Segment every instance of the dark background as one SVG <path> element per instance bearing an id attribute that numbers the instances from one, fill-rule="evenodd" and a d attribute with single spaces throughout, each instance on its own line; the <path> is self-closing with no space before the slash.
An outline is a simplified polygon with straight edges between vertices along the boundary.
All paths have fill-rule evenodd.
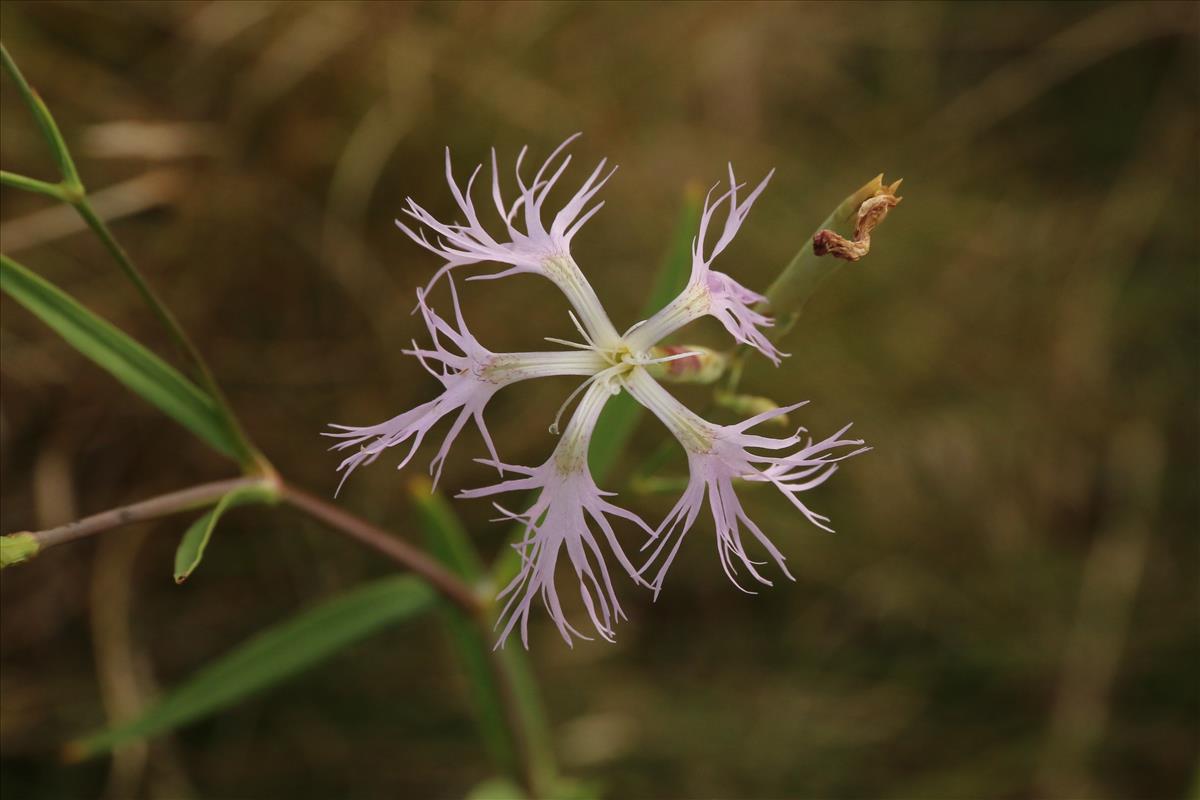
<path id="1" fill-rule="evenodd" d="M 116 233 L 204 350 L 255 438 L 283 473 L 322 496 L 333 493 L 335 460 L 317 434 L 327 422 L 373 423 L 432 397 L 433 383 L 400 349 L 425 332 L 408 310 L 438 262 L 393 227 L 405 195 L 448 215 L 441 147 L 450 144 L 463 171 L 497 145 L 503 162 L 528 142 L 537 158 L 578 129 L 576 181 L 603 155 L 622 165 L 573 250 L 620 328 L 635 321 L 688 187 L 722 179 L 727 159 L 748 179 L 779 170 L 719 268 L 762 290 L 838 200 L 879 172 L 904 179 L 905 201 L 875 235 L 873 253 L 824 287 L 784 346 L 793 354 L 778 371 L 758 363 L 743 386 L 783 402 L 811 399 L 801 420 L 819 434 L 850 420 L 873 447 L 810 497 L 839 533 L 821 534 L 772 492 L 748 494 L 749 510 L 782 547 L 797 578 L 751 598 L 731 587 L 713 557 L 711 523 L 698 522 L 657 604 L 625 584 L 618 644 L 564 647 L 539 611 L 532 646 L 564 768 L 616 797 L 1175 798 L 1196 794 L 1200 715 L 1197 573 L 1197 4 L 599 4 L 5 3 L 4 42 L 57 116 L 90 189 L 101 190 Z M 491 771 L 475 737 L 462 680 L 436 618 L 384 632 L 283 686 L 118 760 L 61 766 L 56 751 L 65 740 L 128 713 L 252 633 L 389 567 L 288 510 L 243 509 L 226 518 L 198 574 L 182 588 L 171 583 L 171 555 L 186 518 L 129 528 L 56 550 L 2 575 L 0 787 L 5 798 L 185 798 L 460 797 Z M 227 464 L 93 366 L 5 297 L 1 348 L 2 531 L 36 529 L 231 472 Z M 43 198 L 3 190 L 3 248 L 163 354 L 168 342 L 97 243 Z M 495 351 L 537 347 L 542 335 L 573 336 L 560 295 L 529 276 L 463 289 L 474 334 Z M 489 424 L 508 460 L 537 465 L 553 444 L 545 429 L 572 383 L 506 389 L 490 407 Z M 407 484 L 426 457 L 399 476 L 387 458 L 355 475 L 338 503 L 416 540 Z M 52 180 L 54 167 L 10 82 L 2 84 L 4 168 Z M 660 519 L 674 498 L 629 493 L 622 478 L 663 436 L 646 421 L 610 487 L 650 520 Z M 479 437 L 465 434 L 442 479 L 447 492 L 482 483 Z M 456 502 L 482 551 L 496 553 L 503 538 L 486 502 Z M 687 340 L 720 343 L 714 328 L 699 326 Z"/>

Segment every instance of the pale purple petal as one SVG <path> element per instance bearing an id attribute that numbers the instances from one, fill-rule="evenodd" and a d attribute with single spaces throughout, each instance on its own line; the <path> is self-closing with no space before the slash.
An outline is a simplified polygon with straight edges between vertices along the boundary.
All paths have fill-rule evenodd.
<path id="1" fill-rule="evenodd" d="M 645 351 L 675 331 L 704 315 L 715 317 L 737 341 L 755 348 L 777 365 L 784 355 L 767 337 L 764 331 L 775 323 L 770 317 L 753 308 L 765 300 L 764 296 L 747 288 L 725 273 L 712 269 L 713 260 L 731 243 L 747 216 L 752 205 L 765 188 L 773 173 L 769 173 L 745 199 L 739 202 L 738 191 L 745 185 L 737 183 L 730 164 L 728 189 L 713 201 L 714 185 L 706 198 L 698 232 L 692 243 L 692 268 L 688 285 L 675 299 L 647 321 L 628 332 L 629 341 L 634 350 Z M 723 226 L 710 248 L 708 242 L 715 217 L 719 210 L 727 208 Z"/>
<path id="2" fill-rule="evenodd" d="M 609 494 L 598 489 L 587 467 L 586 451 L 598 414 L 609 394 L 608 388 L 593 384 L 585 393 L 553 455 L 539 468 L 495 464 L 522 475 L 490 486 L 460 492 L 459 497 L 472 498 L 492 496 L 500 493 L 537 491 L 537 497 L 526 511 L 517 514 L 497 505 L 506 518 L 520 522 L 525 528 L 524 538 L 514 546 L 521 557 L 522 566 L 518 575 L 498 595 L 505 600 L 497 625 L 501 628 L 496 646 L 500 648 L 519 625 L 522 643 L 528 648 L 528 622 L 534 602 L 540 598 L 557 630 L 569 646 L 575 638 L 591 638 L 569 623 L 558 595 L 556 580 L 560 557 L 565 552 L 592 628 L 603 640 L 613 641 L 615 624 L 624 617 L 599 539 L 603 538 L 611 555 L 635 582 L 644 583 L 620 544 L 609 517 L 619 517 L 636 523 L 649 537 L 654 533 L 639 517 L 605 499 Z"/>
<path id="3" fill-rule="evenodd" d="M 490 274 L 474 275 L 470 279 L 493 279 L 521 273 L 536 273 L 548 278 L 567 294 L 591 334 L 611 346 L 619 337 L 570 255 L 570 241 L 602 204 L 590 202 L 616 169 L 606 171 L 604 159 L 547 225 L 544 219 L 545 205 L 549 193 L 563 175 L 571 159 L 564 151 L 579 134 L 573 135 L 558 146 L 527 185 L 520 169 L 526 150 L 522 149 L 514 171 L 519 194 L 511 203 L 506 201 L 501 187 L 500 172 L 494 149 L 491 160 L 492 175 L 491 197 L 497 215 L 492 227 L 503 231 L 494 235 L 479 214 L 471 191 L 482 166 L 477 166 L 462 189 L 455 179 L 448 148 L 446 152 L 446 180 L 464 222 L 447 223 L 439 220 L 409 197 L 404 212 L 413 223 L 396 220 L 396 224 L 416 243 L 440 256 L 445 262 L 427 285 L 427 290 L 450 271 L 465 265 L 492 262 L 509 266 Z"/>
<path id="4" fill-rule="evenodd" d="M 821 441 L 805 440 L 803 429 L 788 437 L 771 437 L 747 433 L 748 429 L 770 418 L 796 410 L 802 403 L 767 412 L 730 426 L 710 424 L 683 406 L 643 371 L 637 371 L 625 383 L 633 395 L 665 423 L 686 449 L 689 467 L 689 482 L 681 497 L 659 527 L 653 549 L 642 571 L 658 566 L 652 583 L 657 594 L 687 532 L 694 524 L 706 501 L 714 522 L 718 555 L 723 570 L 737 587 L 748 592 L 739 579 L 739 568 L 760 583 L 769 586 L 773 583 L 757 570 L 762 563 L 749 557 L 742 534 L 746 531 L 787 577 L 792 578 L 782 553 L 747 514 L 736 492 L 736 480 L 769 482 L 785 495 L 811 523 L 829 531 L 827 518 L 810 510 L 797 496 L 829 479 L 841 461 L 867 450 L 862 441 L 843 438 L 849 426 Z"/>

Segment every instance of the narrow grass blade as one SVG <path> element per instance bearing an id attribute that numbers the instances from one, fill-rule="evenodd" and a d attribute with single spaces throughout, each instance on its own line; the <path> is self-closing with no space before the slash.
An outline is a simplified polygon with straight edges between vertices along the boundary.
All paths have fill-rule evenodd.
<path id="1" fill-rule="evenodd" d="M 225 419 L 212 399 L 174 369 L 126 334 L 94 314 L 58 288 L 8 257 L 0 255 L 0 289 L 44 322 L 80 352 L 111 374 L 128 388 L 152 404 L 224 455 L 236 459 L 240 448 Z"/>
<path id="2" fill-rule="evenodd" d="M 493 641 L 457 611 L 448 608 L 450 630 L 471 686 L 485 739 L 492 741 L 498 764 L 517 780 L 528 779 L 535 787 L 551 787 L 559 780 L 548 726 L 538 687 L 532 673 L 526 651 L 515 646 L 493 651 Z M 442 496 L 433 491 L 427 480 L 413 481 L 410 488 L 431 553 L 472 585 L 490 579 L 455 511 Z M 505 692 L 509 697 L 518 720 L 510 720 L 506 714 Z M 523 771 L 520 760 L 523 753 L 527 764 Z M 519 735 L 513 730 L 514 722 L 519 728 Z"/>
<path id="3" fill-rule="evenodd" d="M 481 736 L 497 769 L 519 781 L 521 776 L 520 743 L 516 741 L 507 721 L 502 691 L 491 663 L 490 643 L 474 623 L 458 610 L 447 606 L 444 610 L 447 630 L 467 681 Z M 434 492 L 428 479 L 413 480 L 409 488 L 430 553 L 449 569 L 473 586 L 484 577 L 483 565 L 457 516 L 442 496 Z"/>
<path id="4" fill-rule="evenodd" d="M 486 780 L 473 787 L 466 796 L 464 800 L 528 800 L 528 795 L 517 785 L 503 778 L 494 777 Z"/>
<path id="5" fill-rule="evenodd" d="M 236 489 L 224 495 L 213 508 L 205 513 L 190 526 L 182 538 L 176 550 L 174 566 L 174 579 L 177 584 L 183 583 L 199 565 L 217 523 L 226 510 L 235 506 L 253 503 L 275 502 L 278 498 L 277 492 L 261 485 Z"/>
<path id="6" fill-rule="evenodd" d="M 65 755 L 69 760 L 78 760 L 105 753 L 128 742 L 157 736 L 234 704 L 242 698 L 276 684 L 389 625 L 417 616 L 434 605 L 434 593 L 426 584 L 411 575 L 384 579 L 364 585 L 323 603 L 261 633 L 200 670 L 192 678 L 170 692 L 137 718 L 67 744 Z"/>

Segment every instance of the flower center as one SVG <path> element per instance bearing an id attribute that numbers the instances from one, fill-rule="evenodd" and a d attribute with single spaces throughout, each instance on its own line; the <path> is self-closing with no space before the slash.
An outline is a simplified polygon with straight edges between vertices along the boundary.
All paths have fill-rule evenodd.
<path id="1" fill-rule="evenodd" d="M 636 365 L 637 356 L 623 339 L 618 341 L 617 345 L 611 350 L 602 353 L 602 356 L 611 367 L 622 367 L 618 374 L 623 374 Z"/>

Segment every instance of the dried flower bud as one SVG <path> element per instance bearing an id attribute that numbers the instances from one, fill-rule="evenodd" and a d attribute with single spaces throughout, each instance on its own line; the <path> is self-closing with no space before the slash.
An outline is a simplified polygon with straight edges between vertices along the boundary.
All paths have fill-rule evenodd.
<path id="1" fill-rule="evenodd" d="M 824 221 L 768 288 L 765 301 L 756 306 L 754 310 L 774 316 L 776 324 L 771 330 L 770 340 L 779 343 L 791 328 L 804 305 L 820 285 L 846 261 L 856 261 L 866 255 L 870 247 L 870 233 L 900 200 L 896 195 L 900 181 L 885 186 L 881 173 L 846 197 Z M 834 259 L 820 258 L 830 254 L 835 255 Z"/>
<path id="2" fill-rule="evenodd" d="M 863 201 L 859 207 L 855 224 L 853 239 L 848 239 L 829 229 L 820 230 L 813 236 L 813 253 L 817 256 L 831 255 L 837 258 L 849 261 L 857 261 L 870 251 L 870 234 L 886 217 L 889 210 L 899 204 L 903 198 L 894 195 L 901 183 L 900 179 L 885 188 L 882 184 L 882 175 L 874 180 L 878 185 L 873 194 Z"/>

